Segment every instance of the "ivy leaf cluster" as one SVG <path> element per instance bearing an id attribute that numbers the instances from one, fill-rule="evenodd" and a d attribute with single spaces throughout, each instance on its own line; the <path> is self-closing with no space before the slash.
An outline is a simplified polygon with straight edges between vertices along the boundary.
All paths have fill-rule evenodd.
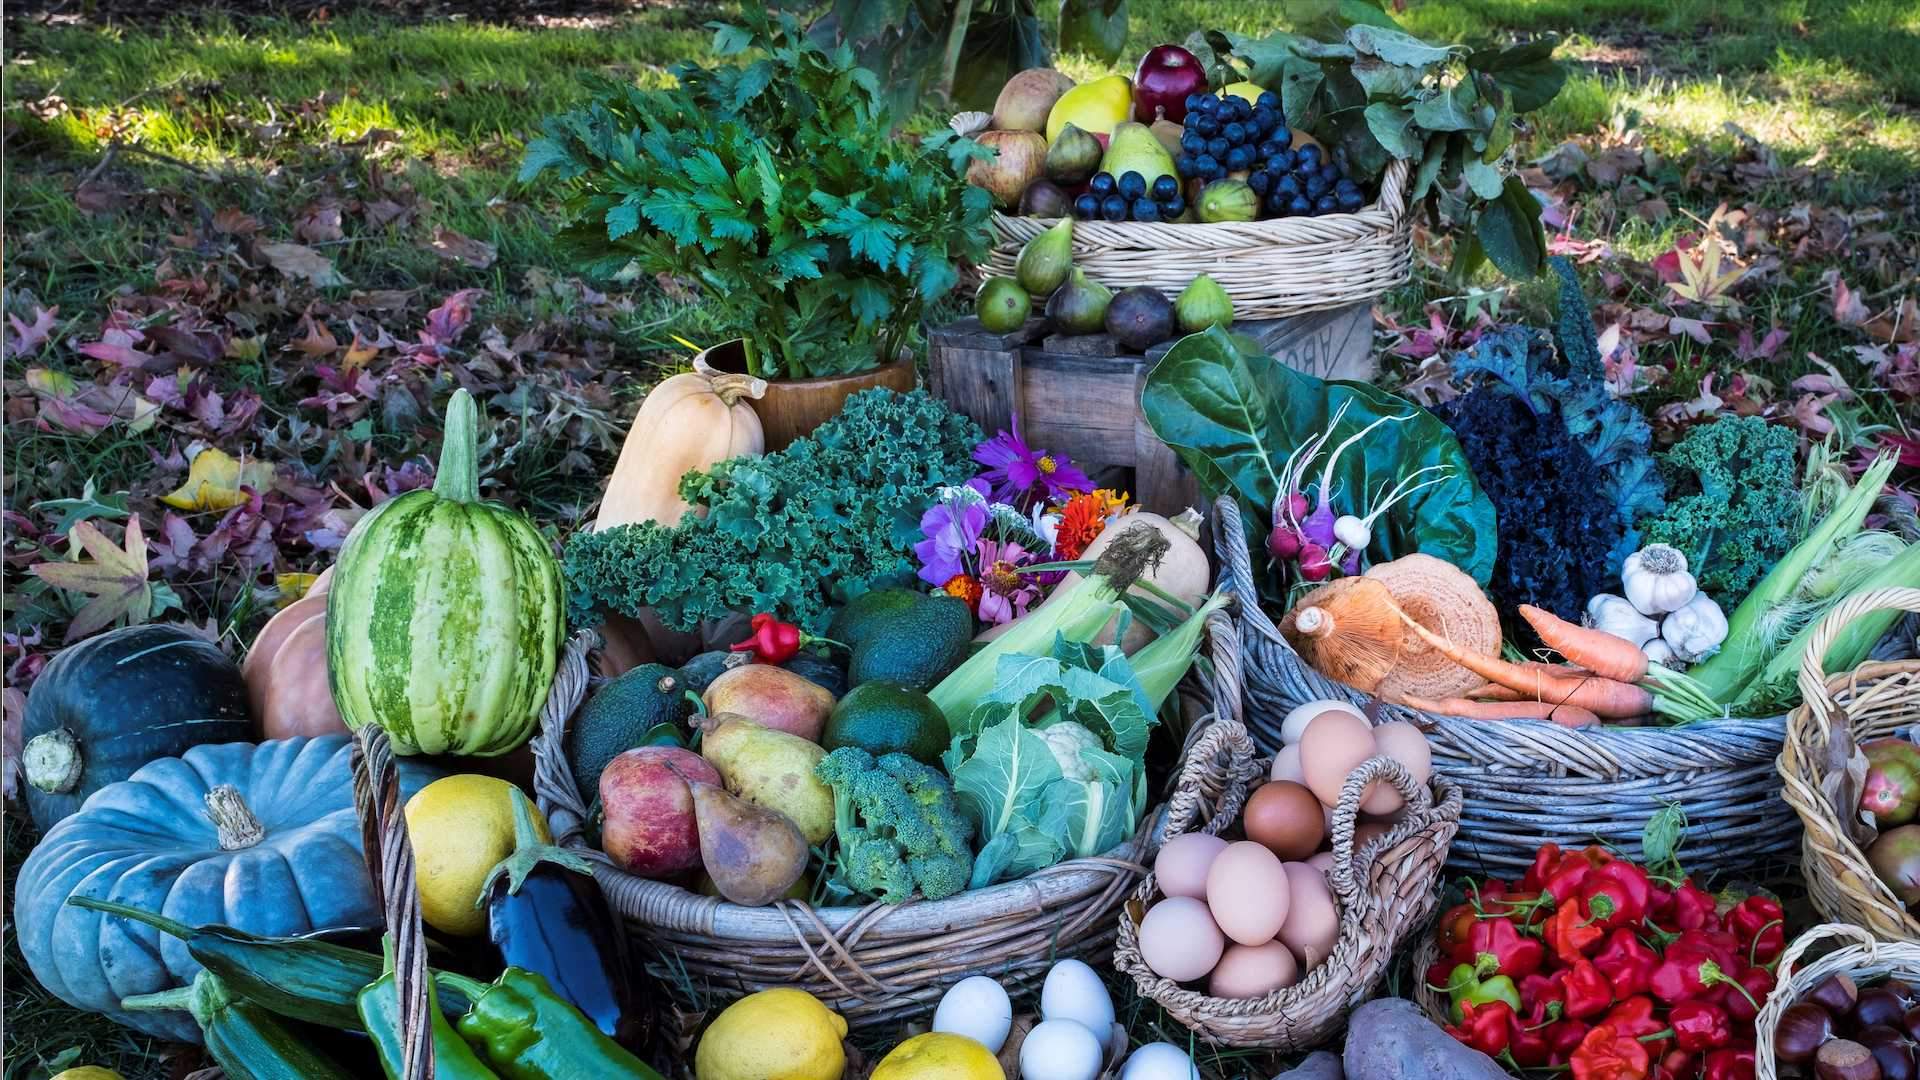
<path id="1" fill-rule="evenodd" d="M 959 282 L 959 259 L 982 260 L 988 245 L 989 196 L 962 181 L 967 164 L 987 150 L 946 130 L 915 140 L 898 137 L 877 75 L 857 65 L 846 46 L 829 51 L 809 40 L 791 15 L 771 16 L 750 7 L 742 25 L 715 24 L 715 51 L 730 65 L 677 65 L 672 90 L 606 85 L 587 106 L 545 119 L 542 136 L 529 142 L 520 174 L 524 181 L 551 172 L 568 186 L 560 245 L 588 273 L 609 277 L 625 273 L 668 274 L 699 287 L 746 341 L 751 374 L 791 378 L 849 373 L 870 368 L 916 342 L 923 311 Z"/>
<path id="2" fill-rule="evenodd" d="M 1563 87 L 1567 72 L 1551 58 L 1559 40 L 1551 35 L 1506 48 L 1476 48 L 1428 43 L 1404 31 L 1381 6 L 1364 0 L 1308 0 L 1283 6 L 1284 29 L 1260 38 L 1219 30 L 1197 31 L 1185 44 L 1208 68 L 1214 86 L 1245 79 L 1279 93 L 1289 125 L 1310 131 L 1343 159 L 1349 176 L 1377 178 L 1394 158 L 1407 162 L 1412 171 L 1411 202 L 1424 205 L 1437 226 L 1442 214 L 1471 225 L 1458 244 L 1454 271 L 1463 277 L 1488 260 L 1510 277 L 1532 277 L 1544 271 L 1547 247 L 1538 203 L 1509 171 L 1517 117 L 1547 105 Z"/>
<path id="3" fill-rule="evenodd" d="M 707 511 L 704 517 L 688 515 L 677 525 L 649 522 L 573 534 L 563 557 L 572 623 L 594 625 L 609 611 L 631 616 L 648 607 L 672 628 L 687 630 L 730 613 L 772 612 L 815 633 L 824 633 L 833 608 L 877 585 L 913 577 L 912 545 L 921 538 L 918 522 L 936 487 L 964 483 L 977 469 L 970 455 L 983 436 L 975 423 L 920 389 L 906 394 L 878 387 L 852 396 L 839 414 L 811 434 L 772 454 L 728 459 L 706 472 L 689 472 L 679 482 L 682 498 Z"/>

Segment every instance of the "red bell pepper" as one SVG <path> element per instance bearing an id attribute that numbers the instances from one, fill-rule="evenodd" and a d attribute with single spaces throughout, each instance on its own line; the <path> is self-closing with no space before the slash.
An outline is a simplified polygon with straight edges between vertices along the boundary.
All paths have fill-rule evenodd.
<path id="1" fill-rule="evenodd" d="M 1719 1006 L 1697 1001 L 1683 1001 L 1673 1005 L 1669 1011 L 1669 1021 L 1680 1049 L 1690 1052 L 1708 1051 L 1728 1045 L 1732 1039 L 1732 1026 L 1727 1012 Z"/>
<path id="2" fill-rule="evenodd" d="M 1557 1066 L 1565 1066 L 1591 1029 L 1591 1025 L 1582 1021 L 1562 1020 L 1547 1029 L 1548 1039 L 1553 1052 L 1550 1064 Z"/>
<path id="3" fill-rule="evenodd" d="M 1520 888 L 1530 890 L 1540 890 L 1552 876 L 1563 859 L 1562 851 L 1556 843 L 1546 843 L 1538 849 L 1529 869 L 1520 882 Z"/>
<path id="4" fill-rule="evenodd" d="M 1628 997 L 1645 992 L 1648 988 L 1653 971 L 1658 967 L 1661 958 L 1652 949 L 1640 941 L 1633 929 L 1623 926 L 1612 931 L 1601 950 L 1593 957 L 1593 964 L 1608 978 L 1617 996 Z"/>
<path id="5" fill-rule="evenodd" d="M 1607 929 L 1637 925 L 1646 913 L 1650 897 L 1650 883 L 1645 870 L 1628 862 L 1616 860 L 1594 868 L 1586 877 L 1581 888 L 1582 903 L 1593 922 Z"/>
<path id="6" fill-rule="evenodd" d="M 1472 962 L 1474 958 L 1469 939 L 1474 927 L 1478 922 L 1478 912 L 1472 903 L 1460 903 L 1447 910 L 1441 917 L 1436 928 L 1436 942 L 1443 957 L 1453 964 Z"/>
<path id="7" fill-rule="evenodd" d="M 1718 925 L 1717 904 L 1713 896 L 1688 881 L 1675 891 L 1670 921 L 1662 924 L 1665 929 L 1683 931 Z"/>
<path id="8" fill-rule="evenodd" d="M 1647 918 L 1657 923 L 1670 918 L 1674 903 L 1674 890 L 1668 888 L 1659 881 L 1650 878 Z"/>
<path id="9" fill-rule="evenodd" d="M 1549 974 L 1536 973 L 1520 980 L 1518 987 L 1521 997 L 1523 1011 L 1530 1017 L 1542 1019 L 1555 1019 L 1564 1014 L 1567 972 L 1563 969 Z M 1545 1015 L 1550 1009 L 1554 1015 Z"/>
<path id="10" fill-rule="evenodd" d="M 1663 1001 L 1670 1004 L 1707 997 L 1710 989 L 1717 986 L 1727 986 L 1743 997 L 1749 993 L 1725 970 L 1717 946 L 1708 940 L 1705 931 L 1687 931 L 1669 945 L 1662 963 L 1655 969 L 1650 982 L 1650 990 Z"/>
<path id="11" fill-rule="evenodd" d="M 1591 1029 L 1571 1057 L 1572 1074 L 1575 1080 L 1645 1080 L 1649 1075 L 1651 1060 L 1648 1050 L 1634 1037 L 1603 1023 Z"/>
<path id="12" fill-rule="evenodd" d="M 1492 1057 L 1497 1057 L 1507 1050 L 1516 1018 L 1512 1008 L 1505 1000 L 1497 1000 L 1482 1004 L 1464 1000 L 1460 1005 L 1461 1019 L 1457 1026 L 1450 1026 L 1443 1029 L 1458 1041 Z"/>
<path id="13" fill-rule="evenodd" d="M 1730 1018 L 1743 1034 L 1751 1035 L 1759 1007 L 1768 999 L 1776 984 L 1776 978 L 1770 970 L 1762 967 L 1748 967 L 1737 976 L 1737 983 L 1748 992 L 1745 996 L 1730 992 L 1723 1003 Z"/>
<path id="14" fill-rule="evenodd" d="M 1546 948 L 1539 940 L 1523 936 L 1508 917 L 1478 919 L 1469 934 L 1469 944 L 1476 973 L 1484 977 L 1495 974 L 1508 976 L 1518 980 L 1539 971 L 1545 959 Z"/>
<path id="15" fill-rule="evenodd" d="M 750 620 L 752 634 L 747 640 L 731 645 L 730 652 L 752 652 L 755 662 L 778 665 L 792 659 L 804 647 L 816 645 L 838 645 L 839 643 L 806 633 L 797 625 L 780 621 L 771 613 L 756 613 Z"/>
<path id="16" fill-rule="evenodd" d="M 1769 964 L 1785 950 L 1784 913 L 1780 903 L 1768 897 L 1756 895 L 1747 897 L 1728 911 L 1723 920 L 1723 928 L 1733 935 L 1747 952 L 1747 963 L 1756 966 Z"/>
<path id="17" fill-rule="evenodd" d="M 1555 956 L 1563 963 L 1571 963 L 1574 959 L 1597 951 L 1607 932 L 1597 926 L 1588 924 L 1585 913 L 1576 901 L 1561 905 L 1544 926 L 1545 937 Z"/>
<path id="18" fill-rule="evenodd" d="M 1702 1080 L 1756 1080 L 1756 1052 L 1753 1044 L 1749 1042 L 1741 1046 L 1716 1049 L 1705 1057 Z"/>
<path id="19" fill-rule="evenodd" d="M 1623 999 L 1607 1013 L 1602 1023 L 1636 1039 L 1664 1031 L 1667 1025 L 1654 1017 L 1655 1003 L 1643 994 Z"/>
<path id="20" fill-rule="evenodd" d="M 1653 1080 L 1692 1080 L 1697 1074 L 1699 1065 L 1692 1053 L 1679 1049 L 1672 1049 L 1663 1055 L 1650 1074 Z"/>
<path id="21" fill-rule="evenodd" d="M 1565 1011 L 1567 1016 L 1576 1019 L 1588 1019 L 1605 1012 L 1615 1001 L 1614 989 L 1606 977 L 1585 957 L 1577 956 L 1567 970 Z"/>

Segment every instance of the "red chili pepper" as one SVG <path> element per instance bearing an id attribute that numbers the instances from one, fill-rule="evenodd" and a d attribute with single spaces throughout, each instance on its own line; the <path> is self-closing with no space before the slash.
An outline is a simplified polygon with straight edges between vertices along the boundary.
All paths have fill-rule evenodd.
<path id="1" fill-rule="evenodd" d="M 1606 1012 L 1616 999 L 1614 988 L 1605 976 L 1586 957 L 1576 956 L 1567 970 L 1565 1015 L 1575 1019 L 1588 1019 Z"/>
<path id="2" fill-rule="evenodd" d="M 1650 878 L 1647 918 L 1656 922 L 1670 918 L 1673 908 L 1675 894 L 1673 890 Z"/>
<path id="3" fill-rule="evenodd" d="M 1515 1021 L 1515 1015 L 1511 1006 L 1503 1000 L 1477 1005 L 1469 1000 L 1461 1003 L 1461 1023 L 1457 1026 L 1450 1026 L 1444 1029 L 1457 1040 L 1489 1056 L 1497 1057 L 1507 1049 Z"/>
<path id="4" fill-rule="evenodd" d="M 1723 920 L 1723 928 L 1732 934 L 1747 952 L 1747 963 L 1754 965 L 1768 965 L 1785 950 L 1784 913 L 1780 903 L 1768 897 L 1756 895 L 1747 897 L 1728 911 Z"/>
<path id="5" fill-rule="evenodd" d="M 1756 1080 L 1756 1054 L 1754 1045 L 1750 1042 L 1742 1046 L 1717 1049 L 1708 1054 L 1705 1059 L 1702 1080 Z"/>
<path id="6" fill-rule="evenodd" d="M 1516 1020 L 1512 1028 L 1507 1049 L 1517 1064 L 1524 1068 L 1536 1068 L 1548 1065 L 1552 1056 L 1552 1045 L 1547 1033 L 1547 1026 Z"/>
<path id="7" fill-rule="evenodd" d="M 1610 1025 L 1603 1023 L 1591 1029 L 1571 1057 L 1572 1073 L 1575 1080 L 1644 1080 L 1649 1074 L 1651 1059 L 1648 1051 L 1635 1037 L 1618 1031 Z"/>
<path id="8" fill-rule="evenodd" d="M 1612 931 L 1601 950 L 1593 957 L 1593 964 L 1608 978 L 1616 994 L 1625 997 L 1643 993 L 1648 989 L 1652 973 L 1660 963 L 1660 956 L 1638 939 L 1632 928 L 1623 926 Z"/>
<path id="9" fill-rule="evenodd" d="M 1675 892 L 1670 922 L 1660 924 L 1666 929 L 1683 931 L 1718 925 L 1717 904 L 1713 896 L 1688 882 Z"/>
<path id="10" fill-rule="evenodd" d="M 1478 920 L 1478 912 L 1472 904 L 1462 903 L 1449 909 L 1441 916 L 1436 931 L 1436 942 L 1443 956 L 1448 960 L 1447 969 L 1458 963 L 1471 963 L 1474 957 L 1469 938 Z"/>
<path id="11" fill-rule="evenodd" d="M 1539 940 L 1522 936 L 1509 917 L 1477 919 L 1469 934 L 1471 961 L 1482 978 L 1495 974 L 1508 976 L 1517 980 L 1539 971 L 1545 959 L 1546 948 Z"/>
<path id="12" fill-rule="evenodd" d="M 1564 1066 L 1592 1028 L 1585 1021 L 1561 1020 L 1547 1029 L 1548 1039 L 1553 1052 L 1550 1064 Z"/>
<path id="13" fill-rule="evenodd" d="M 1732 1021 L 1742 1033 L 1751 1035 L 1758 1010 L 1758 1003 L 1764 1003 L 1776 986 L 1775 975 L 1764 967 L 1748 967 L 1737 976 L 1737 982 L 1748 994 L 1729 993 L 1724 1002 L 1724 1007 Z"/>
<path id="14" fill-rule="evenodd" d="M 752 652 L 757 663 L 780 664 L 793 658 L 801 648 L 805 636 L 797 625 L 781 622 L 770 613 L 757 613 L 751 617 L 752 634 L 747 640 L 731 645 L 731 652 Z"/>
<path id="15" fill-rule="evenodd" d="M 1638 924 L 1645 915 L 1649 901 L 1650 883 L 1645 870 L 1628 862 L 1615 860 L 1594 868 L 1584 881 L 1581 891 L 1583 904 L 1593 922 L 1608 929 Z"/>
<path id="16" fill-rule="evenodd" d="M 1558 969 L 1550 974 L 1538 973 L 1524 977 L 1518 984 L 1523 1009 L 1534 1022 L 1544 1019 L 1556 1019 L 1565 1012 L 1567 971 Z M 1553 1010 L 1553 1016 L 1545 1015 L 1549 1010 Z"/>
<path id="17" fill-rule="evenodd" d="M 1663 1031 L 1668 1026 L 1653 1016 L 1655 1003 L 1643 994 L 1623 999 L 1607 1013 L 1602 1023 L 1611 1026 L 1617 1031 L 1637 1039 Z"/>
<path id="18" fill-rule="evenodd" d="M 1544 925 L 1545 937 L 1555 956 L 1564 963 L 1571 963 L 1574 959 L 1595 952 L 1607 934 L 1601 927 L 1588 924 L 1585 913 L 1577 902 L 1562 905 Z"/>
<path id="19" fill-rule="evenodd" d="M 1698 1066 L 1693 1054 L 1679 1049 L 1673 1049 L 1662 1056 L 1650 1075 L 1655 1080 L 1689 1080 L 1697 1074 Z"/>
<path id="20" fill-rule="evenodd" d="M 1540 890 L 1553 875 L 1563 859 L 1562 851 L 1557 844 L 1549 843 L 1539 848 L 1529 869 L 1520 882 L 1521 889 Z"/>
<path id="21" fill-rule="evenodd" d="M 1715 944 L 1708 941 L 1705 931 L 1688 931 L 1669 945 L 1662 963 L 1655 969 L 1650 984 L 1651 991 L 1663 1001 L 1672 1004 L 1687 1000 L 1709 998 L 1707 991 L 1721 985 L 1739 988 L 1737 994 L 1747 994 L 1737 981 L 1727 973 Z"/>
<path id="22" fill-rule="evenodd" d="M 1683 1001 L 1672 1006 L 1669 1012 L 1669 1021 L 1680 1049 L 1691 1052 L 1711 1050 L 1726 1046 L 1732 1039 L 1731 1021 L 1726 1011 L 1719 1006 L 1697 1001 Z"/>

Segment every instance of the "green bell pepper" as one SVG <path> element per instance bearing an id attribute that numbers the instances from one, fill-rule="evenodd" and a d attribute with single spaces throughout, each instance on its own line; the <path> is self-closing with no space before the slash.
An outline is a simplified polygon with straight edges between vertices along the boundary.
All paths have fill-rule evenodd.
<path id="1" fill-rule="evenodd" d="M 1510 977 L 1503 975 L 1481 978 L 1473 964 L 1461 963 L 1450 972 L 1446 988 L 1450 999 L 1450 1015 L 1454 1024 L 1463 1023 L 1462 1002 L 1470 1002 L 1477 1006 L 1486 1005 L 1496 1001 L 1506 1002 L 1517 1015 L 1521 1009 L 1521 999 L 1515 983 Z"/>
<path id="2" fill-rule="evenodd" d="M 492 985 L 479 994 L 469 1012 L 458 1021 L 458 1031 L 479 1050 L 498 1075 L 509 1080 L 572 1080 L 583 1077 L 632 1077 L 641 1080 L 662 1080 L 658 1073 L 609 1038 L 571 1004 L 557 994 L 542 975 L 509 966 Z"/>
<path id="3" fill-rule="evenodd" d="M 385 958 L 384 973 L 360 992 L 357 998 L 358 1012 L 377 1053 L 387 1080 L 395 1080 L 403 1075 L 405 1038 L 402 1023 L 402 1009 L 393 968 L 393 947 L 390 935 L 384 942 Z M 431 979 L 428 984 L 429 1014 L 432 1018 L 433 1076 L 436 1080 L 497 1080 L 498 1074 L 487 1068 L 455 1031 L 439 1008 L 434 984 Z"/>

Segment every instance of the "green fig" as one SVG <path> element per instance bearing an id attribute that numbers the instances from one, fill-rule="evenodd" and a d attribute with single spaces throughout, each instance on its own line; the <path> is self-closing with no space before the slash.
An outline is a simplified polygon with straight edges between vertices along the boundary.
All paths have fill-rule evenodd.
<path id="1" fill-rule="evenodd" d="M 1175 302 L 1175 317 L 1181 331 L 1189 334 L 1202 332 L 1216 325 L 1224 329 L 1232 324 L 1234 316 L 1230 297 L 1223 288 L 1208 275 L 1200 274 L 1184 289 Z"/>
<path id="2" fill-rule="evenodd" d="M 987 281 L 982 287 L 976 299 L 976 314 L 984 328 L 995 333 L 1010 333 L 1019 329 L 1031 314 L 1031 301 L 1027 290 L 1015 279 L 1008 277 L 996 277 Z"/>
<path id="3" fill-rule="evenodd" d="M 1232 222 L 1246 222 L 1256 220 L 1260 207 L 1260 198 L 1246 181 L 1235 179 L 1221 179 L 1208 184 L 1202 191 L 1196 206 L 1201 221 L 1209 223 Z"/>
<path id="4" fill-rule="evenodd" d="M 1096 137 L 1074 124 L 1067 123 L 1047 151 L 1044 166 L 1045 176 L 1058 184 L 1072 186 L 1086 181 L 1097 171 L 1104 150 Z"/>
<path id="5" fill-rule="evenodd" d="M 1103 329 L 1108 308 L 1113 298 L 1112 290 L 1085 275 L 1083 270 L 1076 267 L 1071 269 L 1066 281 L 1050 298 L 1045 310 L 1046 315 L 1061 332 L 1068 334 L 1090 334 L 1099 332 Z"/>
<path id="6" fill-rule="evenodd" d="M 1053 226 L 1033 237 L 1022 249 L 1016 261 L 1015 276 L 1022 287 L 1036 297 L 1047 297 L 1060 288 L 1072 266 L 1072 243 L 1073 221 L 1072 217 L 1063 217 Z"/>

